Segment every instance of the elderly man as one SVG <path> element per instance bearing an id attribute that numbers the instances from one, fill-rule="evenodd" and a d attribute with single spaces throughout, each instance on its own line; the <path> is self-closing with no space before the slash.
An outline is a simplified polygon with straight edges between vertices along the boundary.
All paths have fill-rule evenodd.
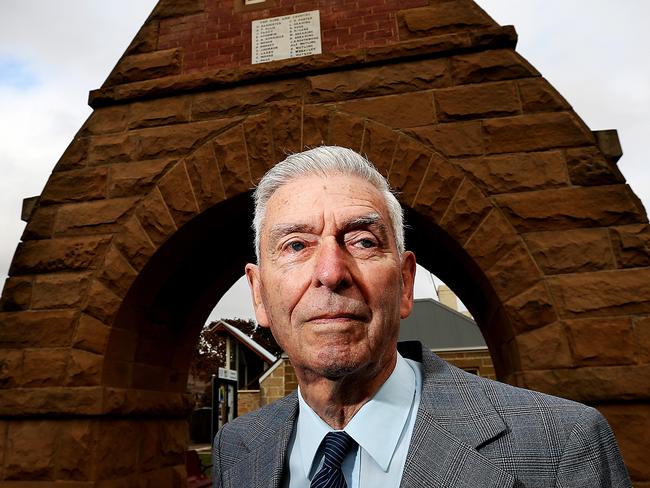
<path id="1" fill-rule="evenodd" d="M 288 157 L 265 174 L 255 192 L 255 240 L 258 264 L 245 266 L 258 322 L 270 330 L 289 357 L 298 377 L 299 389 L 283 399 L 227 424 L 214 439 L 214 485 L 232 488 L 411 487 L 627 487 L 631 485 L 609 426 L 596 410 L 580 404 L 486 380 L 457 369 L 420 347 L 399 353 L 397 343 L 400 319 L 408 316 L 412 308 L 415 256 L 404 248 L 403 211 L 384 179 L 368 161 L 351 150 L 337 147 L 321 147 Z"/>

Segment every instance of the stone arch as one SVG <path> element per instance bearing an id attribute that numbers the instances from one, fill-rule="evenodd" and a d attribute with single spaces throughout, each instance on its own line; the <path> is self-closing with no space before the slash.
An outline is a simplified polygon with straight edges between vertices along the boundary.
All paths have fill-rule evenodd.
<path id="1" fill-rule="evenodd" d="M 204 22 L 196 15 L 216 2 L 200 0 L 173 7 L 163 1 L 102 88 L 90 95 L 95 110 L 60 160 L 30 216 L 2 295 L 0 393 L 1 480 L 41 482 L 44 487 L 59 481 L 129 483 L 137 480 L 163 486 L 183 484 L 180 454 L 186 444 L 185 416 L 190 406 L 183 392 L 187 348 L 192 346 L 208 306 L 251 252 L 245 216 L 250 210 L 247 194 L 253 182 L 286 152 L 324 143 L 344 145 L 368 154 L 399 190 L 413 228 L 408 237 L 424 264 L 452 286 L 475 315 L 487 339 L 502 380 L 595 404 L 613 424 L 634 478 L 646 480 L 647 430 L 650 365 L 650 306 L 647 216 L 616 168 L 610 133 L 592 134 L 555 90 L 514 51 L 515 32 L 486 19 L 468 1 L 400 11 L 395 15 L 402 38 L 257 67 L 224 65 L 213 71 L 183 71 L 192 64 L 180 62 L 192 46 L 165 49 L 151 39 L 185 21 Z M 222 242 L 223 233 L 234 229 L 240 248 L 225 261 L 213 259 L 231 242 Z M 202 258 L 201 274 L 192 272 Z"/>

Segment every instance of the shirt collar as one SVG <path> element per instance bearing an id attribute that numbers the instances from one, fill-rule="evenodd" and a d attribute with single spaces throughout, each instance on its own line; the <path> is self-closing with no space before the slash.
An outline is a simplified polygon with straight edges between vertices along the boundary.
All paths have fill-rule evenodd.
<path id="1" fill-rule="evenodd" d="M 398 354 L 396 365 L 390 376 L 371 399 L 357 412 L 344 429 L 374 460 L 386 473 L 412 409 L 416 388 L 415 374 L 406 361 Z M 298 388 L 299 410 L 296 435 L 305 471 L 305 476 L 309 477 L 313 462 L 320 444 L 327 433 L 333 431 L 306 403 Z"/>

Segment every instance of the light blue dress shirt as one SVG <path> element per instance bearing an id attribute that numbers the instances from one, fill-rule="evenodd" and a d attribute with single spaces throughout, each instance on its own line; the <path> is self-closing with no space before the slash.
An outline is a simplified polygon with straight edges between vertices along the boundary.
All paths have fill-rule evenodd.
<path id="1" fill-rule="evenodd" d="M 372 399 L 361 408 L 343 429 L 357 442 L 358 446 L 347 455 L 342 464 L 342 469 L 348 488 L 399 487 L 420 400 L 422 375 L 420 363 L 405 359 L 399 353 L 394 370 Z M 307 405 L 298 389 L 299 407 L 298 418 L 288 446 L 288 460 L 289 472 L 283 483 L 283 488 L 309 488 L 310 481 L 320 468 L 324 457 L 319 448 L 322 440 L 328 432 L 334 431 Z"/>

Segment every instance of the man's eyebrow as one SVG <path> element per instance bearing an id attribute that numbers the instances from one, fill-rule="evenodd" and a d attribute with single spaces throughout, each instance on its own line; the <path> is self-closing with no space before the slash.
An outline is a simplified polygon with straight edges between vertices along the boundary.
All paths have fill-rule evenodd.
<path id="1" fill-rule="evenodd" d="M 342 227 L 343 233 L 359 229 L 374 228 L 378 234 L 383 241 L 388 241 L 388 234 L 387 227 L 380 215 L 376 213 L 372 213 L 352 219 L 344 223 Z"/>
<path id="2" fill-rule="evenodd" d="M 272 246 L 282 237 L 292 233 L 312 233 L 314 230 L 313 226 L 308 224 L 302 223 L 291 223 L 289 224 L 277 224 L 272 227 L 269 232 L 269 246 Z"/>

